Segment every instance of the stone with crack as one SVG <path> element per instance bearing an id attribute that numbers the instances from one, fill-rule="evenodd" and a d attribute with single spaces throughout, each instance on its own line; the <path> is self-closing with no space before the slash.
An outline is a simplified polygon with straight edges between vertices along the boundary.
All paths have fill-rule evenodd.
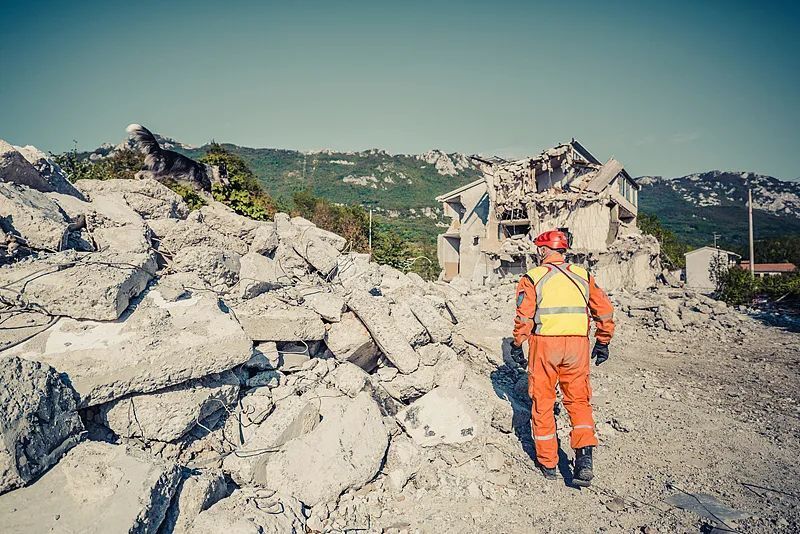
<path id="1" fill-rule="evenodd" d="M 172 268 L 178 271 L 195 274 L 209 287 L 216 290 L 223 290 L 234 285 L 238 281 L 241 265 L 239 255 L 230 251 L 214 247 L 201 245 L 182 248 L 180 254 L 175 257 Z"/>
<path id="2" fill-rule="evenodd" d="M 194 531 L 193 524 L 199 514 L 219 501 L 227 495 L 228 491 L 227 483 L 223 473 L 218 471 L 205 471 L 198 474 L 191 474 L 189 470 L 184 470 L 181 482 L 158 532 L 167 532 L 173 534 L 188 534 Z"/>
<path id="3" fill-rule="evenodd" d="M 373 339 L 383 353 L 398 369 L 402 373 L 407 374 L 416 370 L 419 365 L 419 356 L 400 332 L 388 312 L 388 306 L 368 293 L 359 291 L 353 291 L 348 300 L 348 306 L 362 322 L 370 333 Z"/>
<path id="4" fill-rule="evenodd" d="M 120 198 L 144 219 L 161 219 L 166 218 L 185 219 L 189 212 L 187 205 L 179 195 L 161 183 L 151 178 L 129 179 L 97 180 L 87 179 L 75 181 L 75 187 L 93 201 L 98 200 L 104 197 L 115 196 Z"/>
<path id="5" fill-rule="evenodd" d="M 192 534 L 301 534 L 307 532 L 302 503 L 294 498 L 275 491 L 255 488 L 240 488 L 229 497 L 221 500 L 197 516 L 192 524 Z"/>
<path id="6" fill-rule="evenodd" d="M 0 229 L 7 234 L 17 236 L 23 240 L 25 245 L 31 248 L 54 251 L 60 251 L 63 247 L 70 222 L 57 204 L 42 192 L 20 185 L 0 182 Z"/>
<path id="7" fill-rule="evenodd" d="M 62 532 L 100 533 L 119 532 L 155 532 L 161 524 L 180 479 L 180 472 L 177 465 L 163 462 L 132 448 L 100 442 L 87 441 L 80 444 L 70 450 L 64 458 L 31 486 L 0 496 L 0 515 L 3 519 L 3 531 L 19 533 Z"/>
<path id="8" fill-rule="evenodd" d="M 239 389 L 239 378 L 233 373 L 229 371 L 218 375 L 213 375 L 158 391 L 128 396 L 98 407 L 100 422 L 119 436 L 127 438 L 138 438 L 148 441 L 174 442 L 187 434 L 198 422 L 231 405 L 237 400 Z"/>
<path id="9" fill-rule="evenodd" d="M 265 256 L 253 252 L 249 252 L 240 258 L 240 268 L 238 273 L 239 285 L 239 295 L 244 299 L 249 299 L 276 288 L 281 287 L 279 280 L 281 274 L 275 261 Z"/>
<path id="10" fill-rule="evenodd" d="M 420 446 L 429 447 L 444 444 L 456 444 L 468 442 L 475 438 L 480 431 L 480 419 L 464 393 L 460 390 L 453 387 L 437 387 L 414 402 L 396 415 L 396 419 L 410 437 Z"/>
<path id="11" fill-rule="evenodd" d="M 302 294 L 304 306 L 312 310 L 322 317 L 326 322 L 333 323 L 340 321 L 345 307 L 345 302 L 343 298 L 336 294 L 323 291 L 319 288 Z"/>
<path id="12" fill-rule="evenodd" d="M 254 482 L 263 487 L 282 490 L 298 499 L 307 506 L 333 501 L 345 491 L 359 488 L 371 480 L 379 470 L 388 445 L 388 436 L 377 405 L 367 392 L 362 392 L 353 399 L 320 394 L 322 421 L 314 430 L 288 443 L 277 452 L 263 457 L 256 469 Z"/>
<path id="13" fill-rule="evenodd" d="M 412 312 L 408 304 L 404 302 L 397 302 L 390 305 L 390 314 L 400 332 L 409 343 L 413 347 L 417 348 L 431 342 L 430 336 L 425 328 L 419 321 Z"/>
<path id="14" fill-rule="evenodd" d="M 81 397 L 81 407 L 102 404 L 133 393 L 151 392 L 189 380 L 228 370 L 247 361 L 252 354 L 252 343 L 232 315 L 223 311 L 217 298 L 205 292 L 193 293 L 188 297 L 170 303 L 162 297 L 156 284 L 117 322 L 81 321 L 62 317 L 53 327 L 5 353 L 50 364 L 64 374 Z"/>
<path id="15" fill-rule="evenodd" d="M 155 273 L 156 265 L 154 254 L 127 254 L 110 252 L 84 253 L 66 251 L 38 258 L 34 261 L 25 261 L 0 269 L 0 284 L 9 284 L 10 289 L 18 291 L 27 302 L 40 306 L 51 314 L 79 319 L 110 321 L 118 319 L 128 306 L 131 300 L 142 292 Z"/>
<path id="16" fill-rule="evenodd" d="M 80 440 L 83 425 L 77 411 L 77 396 L 52 367 L 36 362 L 32 362 L 15 357 L 0 358 L 0 406 L 4 406 L 0 413 L 0 493 L 25 485 L 58 461 L 60 457 Z"/>
<path id="17" fill-rule="evenodd" d="M 373 370 L 378 362 L 379 352 L 377 347 L 365 326 L 352 312 L 342 314 L 340 322 L 332 324 L 326 326 L 326 332 L 324 338 L 325 344 L 337 360 L 350 362 L 369 372 Z"/>
<path id="18" fill-rule="evenodd" d="M 325 326 L 317 313 L 302 307 L 289 305 L 268 294 L 264 294 L 238 303 L 232 303 L 232 307 L 241 325 L 253 341 L 308 341 L 323 340 L 325 333 Z"/>

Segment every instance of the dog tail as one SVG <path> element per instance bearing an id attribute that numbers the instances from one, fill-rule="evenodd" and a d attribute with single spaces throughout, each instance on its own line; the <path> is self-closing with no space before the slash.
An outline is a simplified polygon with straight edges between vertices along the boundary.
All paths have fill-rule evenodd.
<path id="1" fill-rule="evenodd" d="M 160 146 L 154 135 L 147 129 L 141 125 L 133 123 L 127 126 L 126 130 L 134 140 L 139 148 L 145 155 L 146 166 L 150 167 L 151 165 L 148 161 L 155 161 L 155 157 L 161 152 Z"/>

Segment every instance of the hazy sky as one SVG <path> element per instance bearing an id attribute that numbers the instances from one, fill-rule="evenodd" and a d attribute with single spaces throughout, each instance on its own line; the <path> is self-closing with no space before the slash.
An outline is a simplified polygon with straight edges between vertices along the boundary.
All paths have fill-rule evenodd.
<path id="1" fill-rule="evenodd" d="M 450 151 L 518 156 L 534 153 L 575 136 L 599 158 L 618 157 L 633 175 L 654 174 L 673 176 L 715 168 L 758 171 L 782 178 L 800 177 L 800 38 L 796 29 L 800 9 L 797 4 L 777 2 L 648 2 L 644 1 L 552 2 L 332 2 L 150 1 L 0 2 L 0 136 L 14 144 L 34 144 L 45 150 L 64 151 L 76 140 L 79 148 L 92 148 L 105 141 L 119 142 L 129 122 L 139 122 L 156 131 L 194 145 L 214 140 L 260 147 L 358 150 L 377 146 L 393 152 L 416 153 L 435 147 Z"/>

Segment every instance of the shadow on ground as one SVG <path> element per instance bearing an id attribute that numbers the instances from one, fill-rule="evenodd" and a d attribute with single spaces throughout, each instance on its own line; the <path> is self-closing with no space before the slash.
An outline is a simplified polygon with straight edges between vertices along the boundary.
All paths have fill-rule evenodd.
<path id="1" fill-rule="evenodd" d="M 531 401 L 527 391 L 527 362 L 513 360 L 510 349 L 512 339 L 506 336 L 502 343 L 503 364 L 499 365 L 490 375 L 493 388 L 498 397 L 508 402 L 512 409 L 512 423 L 513 431 L 519 442 L 522 449 L 527 453 L 532 463 L 536 463 L 536 458 L 534 442 L 531 431 Z M 571 462 L 561 446 L 562 441 L 558 440 L 559 450 L 559 459 L 558 468 L 566 486 L 578 489 L 572 482 Z M 556 409 L 560 409 L 557 404 Z"/>

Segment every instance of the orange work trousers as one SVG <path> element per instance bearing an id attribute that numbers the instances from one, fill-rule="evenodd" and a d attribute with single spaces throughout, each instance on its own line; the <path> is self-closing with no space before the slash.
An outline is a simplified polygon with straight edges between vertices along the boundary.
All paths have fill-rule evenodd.
<path id="1" fill-rule="evenodd" d="M 589 338 L 582 336 L 543 336 L 531 335 L 529 339 L 528 386 L 532 404 L 532 429 L 538 461 L 545 467 L 552 468 L 558 464 L 558 446 L 554 413 L 554 404 L 556 400 L 555 386 L 559 382 L 563 397 L 563 404 L 569 415 L 572 427 L 570 438 L 570 444 L 573 449 L 597 445 L 591 403 L 591 388 L 589 378 Z"/>

